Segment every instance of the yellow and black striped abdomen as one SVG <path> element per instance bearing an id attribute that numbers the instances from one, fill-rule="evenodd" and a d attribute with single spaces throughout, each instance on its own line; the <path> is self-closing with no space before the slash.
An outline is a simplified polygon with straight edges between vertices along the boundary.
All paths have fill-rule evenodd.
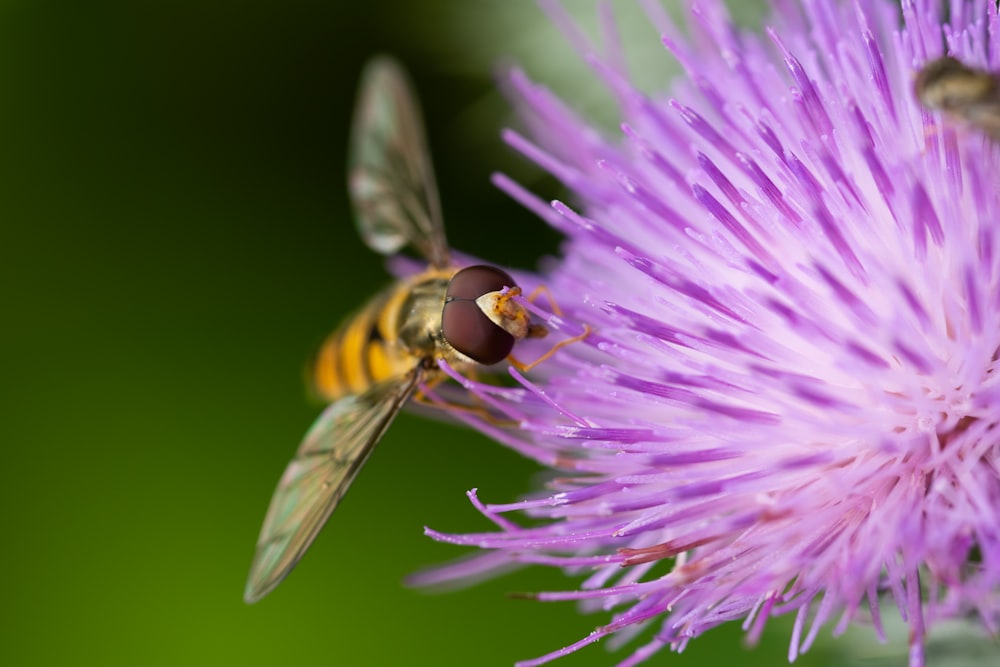
<path id="1" fill-rule="evenodd" d="M 410 289 L 406 283 L 398 283 L 379 293 L 368 302 L 365 307 L 341 324 L 324 342 L 316 355 L 312 370 L 312 383 L 315 393 L 326 401 L 331 402 L 346 395 L 361 393 L 377 382 L 409 372 L 418 362 L 400 343 L 398 335 L 400 306 Z"/>
<path id="2" fill-rule="evenodd" d="M 330 403 L 346 395 L 362 393 L 376 383 L 408 373 L 418 365 L 440 357 L 461 364 L 452 347 L 445 342 L 441 333 L 442 313 L 450 279 L 458 270 L 454 268 L 432 269 L 397 283 L 378 293 L 357 313 L 342 324 L 322 344 L 311 370 L 311 384 L 316 395 Z"/>

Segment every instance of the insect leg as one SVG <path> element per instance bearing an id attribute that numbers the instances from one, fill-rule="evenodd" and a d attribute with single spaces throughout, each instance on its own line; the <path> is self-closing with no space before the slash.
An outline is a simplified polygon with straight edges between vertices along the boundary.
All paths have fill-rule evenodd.
<path id="1" fill-rule="evenodd" d="M 528 363 L 521 362 L 512 354 L 507 357 L 508 362 L 522 372 L 528 371 L 549 358 L 561 348 L 569 344 L 581 341 L 588 337 L 592 330 L 588 325 L 584 324 L 582 334 L 557 342 L 544 354 L 532 362 Z M 560 317 L 564 314 L 552 293 L 545 285 L 538 285 L 525 299 L 530 303 L 534 303 L 540 296 L 544 295 L 548 301 L 553 314 Z M 543 324 L 533 324 L 529 326 L 528 337 L 533 338 L 545 337 L 548 333 L 548 328 Z"/>
<path id="2" fill-rule="evenodd" d="M 452 411 L 457 411 L 473 415 L 494 426 L 510 428 L 516 426 L 519 422 L 513 419 L 507 419 L 499 417 L 489 410 L 480 397 L 470 392 L 472 403 L 468 404 L 454 402 L 438 397 L 431 396 L 433 388 L 446 379 L 446 375 L 439 375 L 425 382 L 423 386 L 418 388 L 411 400 L 421 405 L 441 410 Z M 471 376 L 472 380 L 479 381 L 475 369 L 468 369 L 465 373 Z"/>
<path id="3" fill-rule="evenodd" d="M 545 361 L 561 348 L 572 343 L 579 342 L 587 338 L 592 331 L 590 326 L 584 324 L 582 333 L 576 336 L 562 340 L 556 343 L 546 352 L 535 360 L 529 363 L 524 363 L 519 360 L 512 354 L 507 356 L 507 362 L 522 372 L 526 372 Z"/>
<path id="4" fill-rule="evenodd" d="M 530 303 L 534 303 L 540 295 L 544 294 L 549 302 L 553 314 L 559 316 L 563 315 L 562 311 L 551 292 L 545 285 L 538 285 L 525 299 Z"/>

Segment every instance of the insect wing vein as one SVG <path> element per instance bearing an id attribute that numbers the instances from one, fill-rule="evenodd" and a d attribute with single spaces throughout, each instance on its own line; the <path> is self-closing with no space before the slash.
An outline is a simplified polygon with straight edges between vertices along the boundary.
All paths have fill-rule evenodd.
<path id="1" fill-rule="evenodd" d="M 363 73 L 351 133 L 349 165 L 349 188 L 360 235 L 368 246 L 381 254 L 393 254 L 409 242 L 438 269 L 449 265 L 448 248 L 444 233 L 436 183 L 427 148 L 421 117 L 415 95 L 401 67 L 390 58 L 384 56 L 372 60 Z"/>
<path id="2" fill-rule="evenodd" d="M 417 368 L 410 373 L 375 385 L 364 393 L 346 397 L 330 405 L 313 424 L 284 473 L 273 496 L 259 537 L 244 596 L 248 603 L 255 602 L 274 589 L 299 561 L 345 493 L 377 443 L 416 387 L 422 375 L 421 369 Z"/>

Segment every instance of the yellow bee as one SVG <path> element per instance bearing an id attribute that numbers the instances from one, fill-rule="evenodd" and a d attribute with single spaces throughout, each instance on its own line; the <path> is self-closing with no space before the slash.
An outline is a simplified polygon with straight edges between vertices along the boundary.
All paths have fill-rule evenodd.
<path id="1" fill-rule="evenodd" d="M 925 107 L 939 110 L 984 132 L 994 140 L 1000 140 L 1000 77 L 997 73 L 971 67 L 952 57 L 946 56 L 928 62 L 917 73 L 913 89 L 918 99 Z"/>
<path id="2" fill-rule="evenodd" d="M 375 296 L 326 340 L 317 356 L 312 373 L 315 391 L 331 403 L 309 430 L 279 482 L 263 524 L 243 597 L 250 604 L 272 591 L 301 559 L 398 413 L 421 384 L 441 380 L 440 359 L 460 371 L 497 363 L 509 357 L 516 340 L 547 335 L 546 326 L 530 322 L 526 308 L 512 298 L 522 293 L 508 273 L 486 264 L 461 268 L 451 263 L 441 217 L 436 185 L 425 142 L 419 110 L 405 74 L 396 62 L 383 56 L 372 61 L 363 72 L 352 128 L 349 164 L 349 189 L 360 234 L 367 245 L 381 254 L 393 254 L 410 243 L 430 262 L 427 270 L 393 284 Z M 564 345 L 583 336 L 558 342 L 542 359 Z"/>

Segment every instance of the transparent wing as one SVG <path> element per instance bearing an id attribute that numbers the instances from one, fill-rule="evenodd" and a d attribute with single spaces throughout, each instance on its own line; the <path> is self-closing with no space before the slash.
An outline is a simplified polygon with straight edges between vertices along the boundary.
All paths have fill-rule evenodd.
<path id="1" fill-rule="evenodd" d="M 407 375 L 377 384 L 363 394 L 344 398 L 330 405 L 310 428 L 293 459 L 286 468 L 273 496 L 258 540 L 244 595 L 247 604 L 259 600 L 276 587 L 303 556 L 345 493 L 377 443 L 416 387 L 422 375 L 422 369 L 418 368 Z"/>
<path id="2" fill-rule="evenodd" d="M 405 73 L 397 62 L 383 55 L 371 61 L 363 71 L 351 132 L 348 174 L 350 194 L 360 235 L 368 246 L 381 254 L 393 254 L 409 242 L 438 269 L 449 265 L 447 241 L 444 234 L 436 183 L 426 144 L 419 108 Z"/>

